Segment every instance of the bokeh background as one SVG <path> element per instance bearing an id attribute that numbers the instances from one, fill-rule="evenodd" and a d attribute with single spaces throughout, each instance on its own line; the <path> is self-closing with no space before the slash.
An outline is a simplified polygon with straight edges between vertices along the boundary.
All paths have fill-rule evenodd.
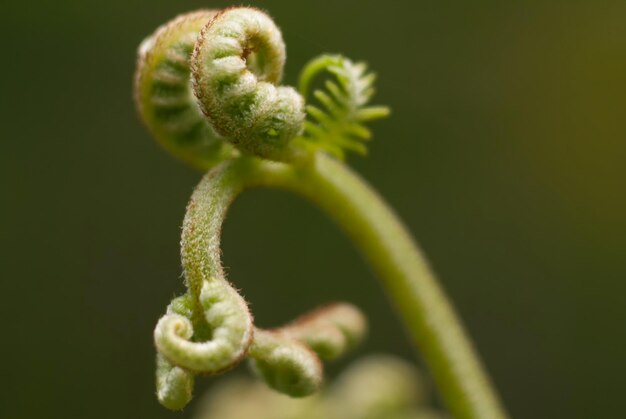
<path id="1" fill-rule="evenodd" d="M 626 359 L 626 1 L 452 1 L 278 0 L 247 3 L 268 9 L 282 29 L 289 49 L 285 83 L 294 85 L 299 70 L 309 58 L 326 51 L 368 61 L 379 76 L 377 102 L 392 106 L 393 117 L 376 124 L 368 158 L 351 157 L 349 162 L 386 196 L 419 240 L 459 310 L 511 414 L 519 418 L 612 418 L 624 415 Z M 0 6 L 2 46 L 0 73 L 0 308 L 2 312 L 0 418 L 189 418 L 194 406 L 181 413 L 166 412 L 154 399 L 152 329 L 171 297 L 183 290 L 178 252 L 179 228 L 188 197 L 201 175 L 163 153 L 139 123 L 132 103 L 131 88 L 137 44 L 160 24 L 179 13 L 202 7 L 230 6 L 226 1 L 107 0 L 5 1 Z M 235 205 L 224 229 L 224 256 L 230 277 L 244 291 L 261 326 L 274 326 L 325 301 L 345 299 L 359 304 L 370 316 L 371 334 L 359 353 L 388 352 L 414 359 L 411 347 L 376 280 L 345 237 L 316 209 L 287 193 L 257 190 L 245 193 Z M 215 380 L 199 380 L 201 390 Z"/>

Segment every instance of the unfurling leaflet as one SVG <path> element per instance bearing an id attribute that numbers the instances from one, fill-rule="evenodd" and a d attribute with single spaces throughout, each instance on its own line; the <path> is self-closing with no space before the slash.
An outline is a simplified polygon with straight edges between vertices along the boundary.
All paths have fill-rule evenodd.
<path id="1" fill-rule="evenodd" d="M 303 137 L 305 144 L 312 144 L 341 159 L 345 156 L 345 150 L 352 151 L 363 155 L 368 152 L 364 142 L 371 140 L 372 136 L 371 131 L 365 126 L 366 122 L 386 117 L 390 112 L 389 108 L 384 106 L 371 106 L 367 105 L 374 93 L 375 74 L 368 71 L 366 63 L 354 63 L 350 60 L 339 55 L 323 55 L 310 61 L 302 71 L 299 84 L 300 93 L 306 98 L 311 92 L 318 104 L 307 104 L 306 110 L 309 117 L 305 123 L 305 129 Z M 323 84 L 324 88 L 312 89 L 315 79 L 324 73 L 331 75 L 330 79 L 325 79 Z"/>

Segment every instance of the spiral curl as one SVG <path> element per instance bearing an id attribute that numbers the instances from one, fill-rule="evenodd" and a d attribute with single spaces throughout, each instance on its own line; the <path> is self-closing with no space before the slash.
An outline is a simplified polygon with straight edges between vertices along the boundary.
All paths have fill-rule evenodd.
<path id="1" fill-rule="evenodd" d="M 290 141 L 302 131 L 304 119 L 304 101 L 294 88 L 274 85 L 280 82 L 286 56 L 284 42 L 280 31 L 270 17 L 258 10 L 251 8 L 231 8 L 218 13 L 202 30 L 195 46 L 191 62 L 193 88 L 202 110 L 219 133 L 245 152 L 269 159 L 285 160 L 291 152 L 288 147 Z"/>
<path id="2" fill-rule="evenodd" d="M 194 327 L 191 314 L 187 316 L 170 311 L 158 321 L 154 334 L 155 344 L 159 352 L 177 366 L 199 373 L 212 374 L 228 369 L 237 363 L 245 354 L 252 338 L 252 319 L 245 301 L 230 285 L 223 280 L 203 281 L 202 289 L 198 300 L 202 309 L 205 324 L 198 322 L 200 333 L 206 327 L 210 328 L 212 336 L 209 340 L 202 342 L 189 341 L 194 335 Z"/>

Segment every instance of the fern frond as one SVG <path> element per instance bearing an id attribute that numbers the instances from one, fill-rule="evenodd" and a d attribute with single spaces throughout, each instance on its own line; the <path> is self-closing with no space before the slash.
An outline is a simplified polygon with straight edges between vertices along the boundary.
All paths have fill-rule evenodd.
<path id="1" fill-rule="evenodd" d="M 389 108 L 382 106 L 366 106 L 374 93 L 375 74 L 369 72 L 365 63 L 354 63 L 350 60 L 340 55 L 323 55 L 311 61 L 303 70 L 300 79 L 300 94 L 307 99 L 314 78 L 323 72 L 327 72 L 334 77 L 325 81 L 322 89 L 316 89 L 311 93 L 317 104 L 310 103 L 306 106 L 307 118 L 304 125 L 304 133 L 302 138 L 308 146 L 321 148 L 339 158 L 345 158 L 345 151 L 351 151 L 364 155 L 368 152 L 365 142 L 371 139 L 372 135 L 370 130 L 365 126 L 366 122 L 385 117 L 389 115 Z"/>

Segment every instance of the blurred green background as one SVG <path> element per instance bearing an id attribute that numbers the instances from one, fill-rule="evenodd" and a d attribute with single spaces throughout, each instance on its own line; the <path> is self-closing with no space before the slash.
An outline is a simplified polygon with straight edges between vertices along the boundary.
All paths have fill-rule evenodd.
<path id="1" fill-rule="evenodd" d="M 285 83 L 294 85 L 299 70 L 309 58 L 326 51 L 368 61 L 379 76 L 377 102 L 392 106 L 393 116 L 377 124 L 369 158 L 352 157 L 349 162 L 383 193 L 416 235 L 462 315 L 511 414 L 519 418 L 614 418 L 626 412 L 624 377 L 626 369 L 626 1 L 471 2 L 457 1 L 273 1 L 246 2 L 269 10 L 282 29 L 289 49 Z M 2 37 L 0 167 L 0 287 L 2 318 L 0 418 L 189 418 L 194 406 L 182 414 L 164 411 L 154 398 L 152 328 L 171 297 L 182 290 L 178 249 L 180 226 L 187 199 L 201 176 L 161 151 L 137 120 L 131 93 L 136 48 L 142 38 L 176 14 L 197 8 L 230 6 L 226 1 L 4 1 L 0 7 Z M 354 301 L 369 314 L 372 333 L 360 352 L 389 352 L 412 358 L 412 350 L 381 289 L 352 246 L 317 209 L 282 191 L 248 191 L 235 205 L 224 229 L 224 256 L 230 278 L 245 291 L 260 326 L 273 326 L 321 303 L 339 298 Z M 200 379 L 201 389 L 215 380 Z"/>

